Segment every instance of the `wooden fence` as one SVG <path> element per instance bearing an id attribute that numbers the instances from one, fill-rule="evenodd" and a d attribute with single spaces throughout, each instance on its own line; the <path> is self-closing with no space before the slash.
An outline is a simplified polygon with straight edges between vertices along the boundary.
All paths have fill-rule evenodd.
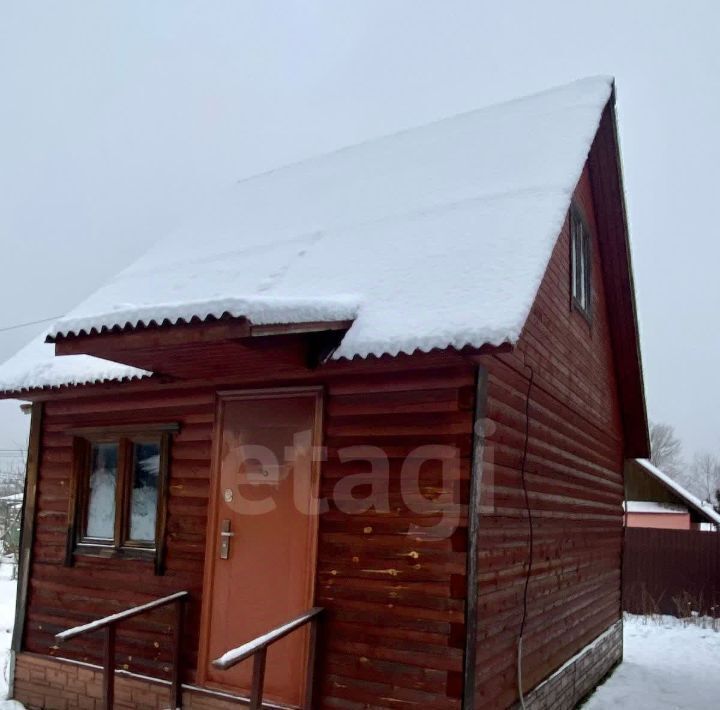
<path id="1" fill-rule="evenodd" d="M 720 616 L 720 533 L 710 532 L 637 528 L 626 528 L 623 573 L 623 605 L 625 611 L 638 614 L 659 613 L 683 617 L 695 612 L 714 617 Z"/>

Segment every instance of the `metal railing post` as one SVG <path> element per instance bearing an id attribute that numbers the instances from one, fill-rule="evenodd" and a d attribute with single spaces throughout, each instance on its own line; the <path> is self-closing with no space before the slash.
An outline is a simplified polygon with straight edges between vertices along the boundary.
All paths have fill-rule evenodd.
<path id="1" fill-rule="evenodd" d="M 104 710 L 113 710 L 114 702 L 115 640 L 115 624 L 110 624 L 105 628 L 104 651 L 103 682 L 103 704 Z"/>
<path id="2" fill-rule="evenodd" d="M 315 687 L 315 681 L 317 657 L 317 645 L 320 617 L 316 615 L 310 623 L 308 643 L 307 673 L 306 682 L 305 701 L 304 706 L 305 710 L 313 710 L 313 699 Z"/>
<path id="3" fill-rule="evenodd" d="M 190 597 L 187 591 L 175 593 L 109 616 L 67 630 L 54 635 L 59 644 L 87 634 L 104 630 L 104 647 L 102 697 L 104 710 L 113 710 L 114 697 L 116 628 L 117 624 L 127 619 L 133 618 L 159 608 L 172 604 L 175 610 L 172 655 L 173 663 L 170 694 L 173 709 L 181 708 L 182 678 L 182 640 L 185 603 Z"/>
<path id="4" fill-rule="evenodd" d="M 249 706 L 250 710 L 261 710 L 263 697 L 267 649 L 278 641 L 284 638 L 289 634 L 306 625 L 310 626 L 308 637 L 309 645 L 307 658 L 308 662 L 304 703 L 303 707 L 308 710 L 312 710 L 315 679 L 316 653 L 319 617 L 323 613 L 324 609 L 320 607 L 315 607 L 284 624 L 253 640 L 227 652 L 222 656 L 212 661 L 213 667 L 222 670 L 226 670 L 249 658 L 253 658 L 253 667 L 252 686 Z"/>
<path id="5" fill-rule="evenodd" d="M 182 644 L 185 602 L 185 597 L 181 597 L 176 600 L 175 605 L 175 620 L 173 638 L 173 659 L 172 670 L 170 707 L 174 710 L 180 710 L 182 707 L 182 669 L 181 665 L 182 653 Z"/>
<path id="6" fill-rule="evenodd" d="M 250 710 L 261 710 L 262 706 L 264 687 L 264 681 L 266 662 L 266 657 L 267 649 L 263 648 L 253 655 L 253 671 Z"/>

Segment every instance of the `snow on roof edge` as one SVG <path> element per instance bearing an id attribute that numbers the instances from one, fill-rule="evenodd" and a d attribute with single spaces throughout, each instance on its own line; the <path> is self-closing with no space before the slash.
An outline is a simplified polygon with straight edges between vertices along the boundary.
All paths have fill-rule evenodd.
<path id="1" fill-rule="evenodd" d="M 89 378 L 83 380 L 63 382 L 59 382 L 52 384 L 44 384 L 16 386 L 10 386 L 0 383 L 0 399 L 24 399 L 26 396 L 38 394 L 44 392 L 50 392 L 78 387 L 116 383 L 124 383 L 128 382 L 146 380 L 153 376 L 154 373 L 147 371 L 141 371 L 141 374 L 134 374 L 123 376 L 112 376 Z M 75 357 L 73 356 L 62 356 L 65 357 Z"/>
<path id="2" fill-rule="evenodd" d="M 642 501 L 630 500 L 623 506 L 627 513 L 652 514 L 689 514 L 688 507 L 682 505 L 676 504 L 661 503 L 654 501 Z"/>
<path id="3" fill-rule="evenodd" d="M 87 335 L 100 332 L 102 328 L 119 327 L 139 328 L 164 323 L 172 325 L 197 319 L 202 321 L 227 315 L 238 318 L 246 318 L 254 325 L 269 325 L 320 322 L 351 321 L 356 318 L 361 300 L 356 296 L 347 294 L 331 297 L 319 297 L 296 298 L 270 296 L 214 299 L 177 304 L 159 304 L 151 306 L 121 309 L 108 313 L 78 318 L 62 318 L 55 322 L 48 331 L 48 342 L 52 342 L 55 338 L 76 335 Z M 101 325 L 101 321 L 112 318 L 113 326 Z M 160 310 L 163 314 L 161 319 L 157 314 Z"/>
<path id="4" fill-rule="evenodd" d="M 391 348 L 379 341 L 361 349 L 345 347 L 345 338 L 331 356 L 333 360 L 361 360 L 373 357 L 409 355 L 452 349 L 459 350 L 466 348 L 513 346 L 517 343 L 520 335 L 520 330 L 508 331 L 493 331 L 480 329 L 473 335 L 469 335 L 458 338 L 450 338 L 444 335 L 439 335 L 435 337 L 426 337 L 418 344 L 417 338 L 394 343 Z"/>
<path id="5" fill-rule="evenodd" d="M 705 505 L 702 501 L 651 463 L 648 459 L 635 459 L 635 461 L 649 473 L 675 492 L 691 504 L 691 506 L 703 513 L 708 517 L 715 521 L 715 525 L 720 525 L 720 515 L 710 506 Z"/>
<path id="6" fill-rule="evenodd" d="M 29 394 L 85 385 L 106 384 L 112 382 L 126 382 L 146 379 L 152 376 L 151 372 L 97 357 L 82 355 L 54 356 L 54 346 L 45 342 L 45 331 L 14 354 L 0 366 L 0 399 L 22 399 Z"/>

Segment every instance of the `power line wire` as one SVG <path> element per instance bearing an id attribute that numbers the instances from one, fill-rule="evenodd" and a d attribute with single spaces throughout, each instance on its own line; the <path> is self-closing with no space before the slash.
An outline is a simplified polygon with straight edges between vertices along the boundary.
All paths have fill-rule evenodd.
<path id="1" fill-rule="evenodd" d="M 23 323 L 8 326 L 0 327 L 0 332 L 5 332 L 26 327 L 40 324 L 52 321 L 57 320 L 63 316 L 55 316 L 51 317 Z"/>

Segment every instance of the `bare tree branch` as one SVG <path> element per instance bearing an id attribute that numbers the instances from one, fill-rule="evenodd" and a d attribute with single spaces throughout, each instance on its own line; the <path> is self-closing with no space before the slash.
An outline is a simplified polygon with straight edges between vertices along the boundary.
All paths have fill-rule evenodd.
<path id="1" fill-rule="evenodd" d="M 691 472 L 693 480 L 698 488 L 702 493 L 702 497 L 704 501 L 710 502 L 717 508 L 720 504 L 720 499 L 718 495 L 720 488 L 720 457 L 712 453 L 704 452 L 695 455 L 691 467 Z"/>
<path id="2" fill-rule="evenodd" d="M 651 462 L 662 471 L 674 478 L 678 478 L 683 474 L 682 444 L 671 425 L 652 422 L 650 428 Z"/>

